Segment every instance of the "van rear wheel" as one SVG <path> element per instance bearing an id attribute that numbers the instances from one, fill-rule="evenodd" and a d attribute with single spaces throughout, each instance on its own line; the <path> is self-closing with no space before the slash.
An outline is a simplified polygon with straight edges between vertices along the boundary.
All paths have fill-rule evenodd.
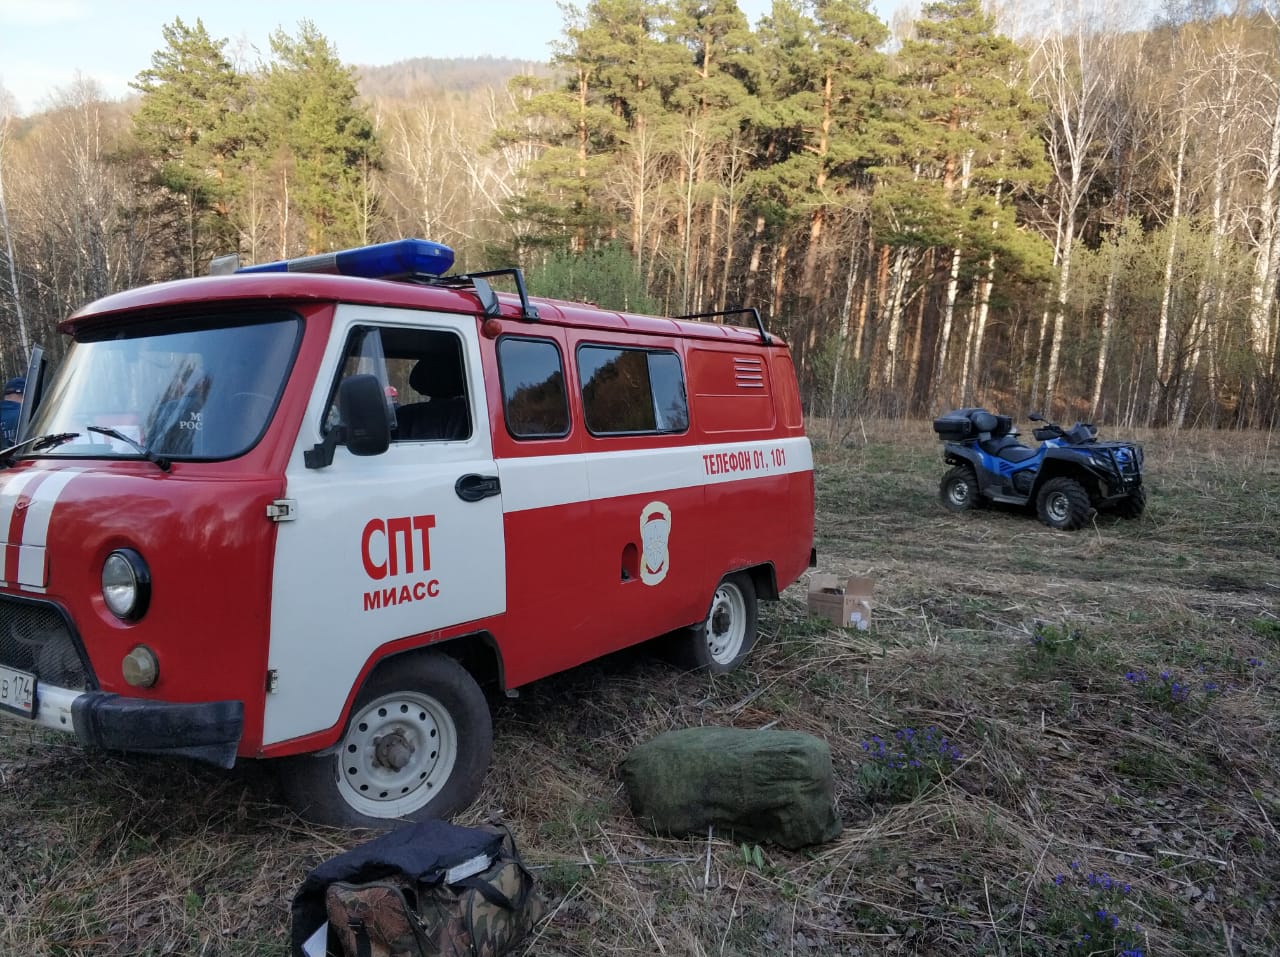
<path id="1" fill-rule="evenodd" d="M 383 828 L 403 820 L 416 821 L 445 817 L 474 801 L 488 767 L 492 749 L 492 723 L 486 700 L 475 680 L 457 661 L 445 655 L 433 653 L 396 661 L 374 673 L 356 698 L 346 730 L 335 749 L 280 761 L 279 776 L 288 802 L 306 819 L 331 826 Z"/>
<path id="2" fill-rule="evenodd" d="M 689 628 L 684 637 L 685 663 L 696 669 L 704 669 L 716 674 L 724 674 L 735 670 L 747 656 L 757 639 L 757 596 L 753 580 L 748 573 L 736 573 L 723 578 L 714 593 L 706 619 L 700 624 Z"/>

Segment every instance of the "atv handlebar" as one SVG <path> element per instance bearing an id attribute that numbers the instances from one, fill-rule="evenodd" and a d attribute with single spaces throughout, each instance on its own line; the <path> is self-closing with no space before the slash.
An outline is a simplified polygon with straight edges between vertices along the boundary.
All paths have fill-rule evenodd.
<path id="1" fill-rule="evenodd" d="M 1068 443 L 1073 445 L 1084 444 L 1096 440 L 1098 430 L 1094 424 L 1078 421 L 1068 430 L 1063 427 L 1046 419 L 1038 413 L 1032 412 L 1027 416 L 1031 421 L 1045 423 L 1033 430 L 1033 436 L 1041 442 L 1057 438 L 1065 439 Z"/>

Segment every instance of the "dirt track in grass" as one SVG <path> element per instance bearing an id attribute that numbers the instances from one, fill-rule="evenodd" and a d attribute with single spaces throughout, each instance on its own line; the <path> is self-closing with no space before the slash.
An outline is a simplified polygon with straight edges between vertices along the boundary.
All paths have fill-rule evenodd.
<path id="1" fill-rule="evenodd" d="M 459 820 L 469 824 L 500 810 L 536 870 L 552 907 L 525 952 L 537 955 L 1012 954 L 1276 954 L 1280 942 L 1280 441 L 1259 433 L 1139 434 L 1147 449 L 1148 511 L 1136 522 L 1102 516 L 1080 533 L 1055 533 L 1021 512 L 988 510 L 954 516 L 936 502 L 942 454 L 926 424 L 868 423 L 833 441 L 815 426 L 820 570 L 877 578 L 871 631 L 847 632 L 804 618 L 803 582 L 762 611 L 760 645 L 744 669 L 724 679 L 681 673 L 646 647 L 536 683 L 514 701 L 495 700 L 495 762 L 481 800 Z M 280 804 L 269 777 L 253 764 L 228 774 L 181 763 L 86 755 L 67 741 L 2 722 L 0 732 L 0 955 L 286 954 L 289 898 L 311 865 L 357 842 L 358 836 L 309 827 Z M 719 833 L 676 840 L 653 837 L 631 818 L 616 770 L 629 748 L 663 730 L 697 724 L 808 730 L 830 743 L 844 832 L 834 843 L 796 853 L 742 845 Z M 945 735 L 955 752 L 910 781 L 862 748 L 876 736 L 893 744 L 905 729 Z"/>

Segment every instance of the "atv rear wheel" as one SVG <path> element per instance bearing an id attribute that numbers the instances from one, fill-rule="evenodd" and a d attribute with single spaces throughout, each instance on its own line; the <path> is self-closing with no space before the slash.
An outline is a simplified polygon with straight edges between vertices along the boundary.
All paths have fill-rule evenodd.
<path id="1" fill-rule="evenodd" d="M 1144 513 L 1146 501 L 1146 493 L 1144 488 L 1140 488 L 1118 502 L 1115 507 L 1116 514 L 1125 519 L 1137 519 Z"/>
<path id="2" fill-rule="evenodd" d="M 960 512 L 980 507 L 981 501 L 975 470 L 969 465 L 957 465 L 948 471 L 941 481 L 939 493 L 942 504 L 951 511 Z"/>
<path id="3" fill-rule="evenodd" d="M 1090 498 L 1084 487 L 1074 479 L 1064 476 L 1047 480 L 1037 498 L 1038 515 L 1044 524 L 1059 530 L 1075 530 L 1084 526 L 1088 520 L 1092 509 Z"/>

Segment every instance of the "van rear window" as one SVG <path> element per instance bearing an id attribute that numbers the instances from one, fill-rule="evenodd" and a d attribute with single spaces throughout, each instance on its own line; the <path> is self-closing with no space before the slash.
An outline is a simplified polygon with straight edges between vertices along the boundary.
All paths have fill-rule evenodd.
<path id="1" fill-rule="evenodd" d="M 509 432 L 516 438 L 525 439 L 563 437 L 569 431 L 569 414 L 562 362 L 559 349 L 553 341 L 504 336 L 498 343 L 497 354 L 503 393 L 504 415 Z"/>
<path id="2" fill-rule="evenodd" d="M 647 350 L 585 345 L 578 348 L 578 363 L 586 425 L 593 434 L 671 433 L 687 431 L 689 421 L 686 389 L 679 356 L 671 350 Z"/>

